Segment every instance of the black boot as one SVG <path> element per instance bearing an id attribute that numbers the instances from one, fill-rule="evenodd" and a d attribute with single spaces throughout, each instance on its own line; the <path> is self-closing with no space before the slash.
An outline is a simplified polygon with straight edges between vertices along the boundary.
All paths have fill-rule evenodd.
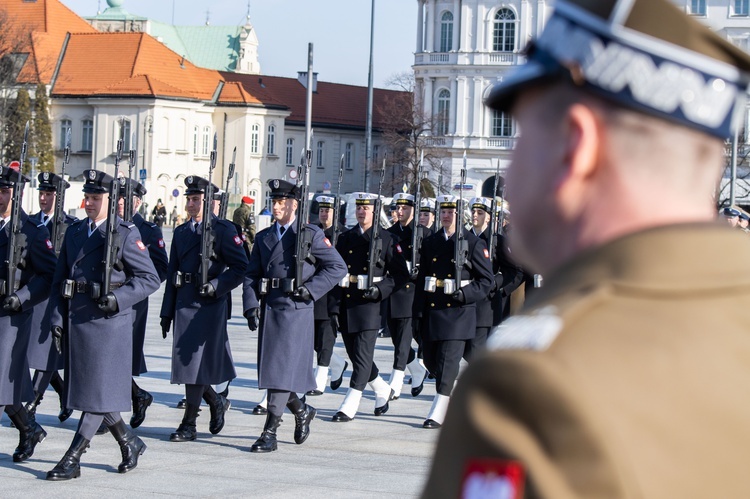
<path id="1" fill-rule="evenodd" d="M 58 419 L 62 422 L 66 421 L 72 414 L 73 410 L 68 409 L 64 407 L 63 398 L 64 400 L 64 384 L 62 378 L 56 370 L 50 381 L 50 384 L 58 395 L 60 400 L 60 411 L 58 415 Z"/>
<path id="2" fill-rule="evenodd" d="M 34 420 L 29 418 L 25 408 L 21 406 L 19 410 L 9 417 L 19 431 L 19 444 L 13 455 L 13 462 L 22 462 L 31 457 L 37 444 L 45 439 L 47 435 L 46 431 Z"/>
<path id="3" fill-rule="evenodd" d="M 43 393 L 39 393 L 35 392 L 35 395 L 33 400 L 27 404 L 25 408 L 27 413 L 30 420 L 35 420 L 35 415 L 37 406 L 39 405 L 43 398 Z"/>
<path id="4" fill-rule="evenodd" d="M 187 403 L 185 409 L 183 420 L 174 433 L 170 434 L 170 441 L 178 442 L 195 440 L 197 436 L 196 425 L 196 421 L 198 414 L 199 406 Z"/>
<path id="5" fill-rule="evenodd" d="M 210 407 L 210 418 L 209 429 L 212 434 L 219 434 L 223 428 L 225 423 L 225 419 L 224 417 L 227 410 L 227 402 L 224 396 L 217 394 L 211 386 L 207 386 L 206 390 L 204 391 L 203 398 Z"/>
<path id="6" fill-rule="evenodd" d="M 46 479 L 54 481 L 68 480 L 74 478 L 80 477 L 80 458 L 82 454 L 86 452 L 86 449 L 89 445 L 89 441 L 78 433 L 76 433 L 70 447 L 61 460 L 52 470 L 47 473 Z"/>
<path id="7" fill-rule="evenodd" d="M 125 473 L 137 467 L 139 456 L 143 454 L 147 448 L 146 444 L 125 425 L 124 421 L 120 420 L 114 425 L 110 427 L 110 431 L 117 441 L 120 447 L 123 460 L 118 467 L 118 473 Z"/>
<path id="8" fill-rule="evenodd" d="M 268 412 L 264 430 L 259 439 L 251 446 L 250 452 L 261 453 L 269 452 L 277 450 L 277 445 L 276 432 L 281 422 L 281 416 L 276 416 L 269 412 Z"/>
<path id="9" fill-rule="evenodd" d="M 295 421 L 294 439 L 296 444 L 301 444 L 308 438 L 310 431 L 310 424 L 316 414 L 316 409 L 298 399 L 296 399 L 287 403 L 287 406 L 294 415 Z"/>
<path id="10" fill-rule="evenodd" d="M 132 396 L 133 408 L 133 414 L 130 421 L 130 425 L 133 429 L 139 427 L 145 419 L 147 408 L 153 403 L 153 396 L 148 392 L 140 388 L 133 379 L 132 385 L 133 397 Z"/>

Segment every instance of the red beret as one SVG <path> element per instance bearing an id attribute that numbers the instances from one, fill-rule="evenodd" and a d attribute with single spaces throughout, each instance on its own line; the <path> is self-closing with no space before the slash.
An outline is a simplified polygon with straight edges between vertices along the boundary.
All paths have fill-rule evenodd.
<path id="1" fill-rule="evenodd" d="M 251 197 L 245 196 L 242 198 L 242 202 L 246 204 L 253 204 L 254 202 L 254 201 Z"/>

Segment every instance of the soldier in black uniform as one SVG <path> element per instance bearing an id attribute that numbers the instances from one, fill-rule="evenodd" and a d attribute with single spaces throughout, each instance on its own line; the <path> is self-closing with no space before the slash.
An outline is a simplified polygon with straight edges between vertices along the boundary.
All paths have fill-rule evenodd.
<path id="1" fill-rule="evenodd" d="M 428 228 L 433 234 L 435 231 L 435 199 L 431 198 L 422 198 L 420 202 L 419 215 L 419 225 Z"/>
<path id="2" fill-rule="evenodd" d="M 130 409 L 131 378 L 133 306 L 158 289 L 159 279 L 138 231 L 133 224 L 114 216 L 116 242 L 119 247 L 112 266 L 110 290 L 103 289 L 104 265 L 108 224 L 109 190 L 115 180 L 108 174 L 95 170 L 85 170 L 83 191 L 87 218 L 73 223 L 66 232 L 52 286 L 55 291 L 49 300 L 51 329 L 58 346 L 64 335 L 66 346 L 66 381 L 65 390 L 67 407 L 83 411 L 79 426 L 70 447 L 61 460 L 47 475 L 47 480 L 66 480 L 80 476 L 80 459 L 103 420 L 120 446 L 123 459 L 117 469 L 122 474 L 135 468 L 146 446 L 122 420 L 120 413 Z"/>
<path id="3" fill-rule="evenodd" d="M 170 254 L 166 287 L 160 315 L 162 332 L 165 339 L 174 321 L 171 383 L 186 385 L 186 405 L 182 422 L 170 436 L 171 442 L 191 441 L 197 438 L 196 424 L 201 398 L 209 404 L 211 416 L 209 429 L 212 434 L 218 434 L 224 426 L 224 415 L 227 409 L 227 400 L 210 385 L 236 378 L 227 331 L 228 298 L 232 290 L 242 283 L 248 263 L 242 239 L 232 223 L 212 215 L 211 223 L 214 236 L 213 256 L 208 271 L 210 282 L 200 287 L 200 272 L 201 263 L 200 248 L 203 226 L 203 200 L 208 181 L 198 176 L 188 176 L 185 180 L 186 211 L 191 218 L 175 229 Z"/>
<path id="4" fill-rule="evenodd" d="M 381 256 L 374 266 L 371 287 L 367 287 L 371 235 L 374 223 L 379 223 L 379 214 L 373 213 L 377 195 L 360 192 L 352 194 L 355 200 L 358 225 L 343 233 L 338 239 L 337 248 L 347 265 L 348 273 L 335 290 L 336 302 L 333 311 L 334 324 L 338 323 L 353 370 L 348 392 L 339 410 L 333 417 L 334 422 L 350 422 L 357 412 L 364 388 L 368 385 L 375 392 L 376 398 L 374 415 L 379 416 L 386 413 L 389 407 L 388 402 L 392 394 L 390 387 L 381 377 L 373 359 L 378 329 L 381 323 L 380 302 L 385 299 L 396 289 L 409 279 L 408 270 L 400 247 L 389 232 L 380 229 L 378 238 L 382 248 Z"/>
<path id="5" fill-rule="evenodd" d="M 63 393 L 64 385 L 59 370 L 64 368 L 63 358 L 53 346 L 48 315 L 46 315 L 48 300 L 45 299 L 34 307 L 32 316 L 30 341 L 28 353 L 29 367 L 35 370 L 33 377 L 34 399 L 25 407 L 31 416 L 35 415 L 36 408 L 42 400 L 47 387 L 51 385 L 60 398 L 60 410 L 58 417 L 62 423 L 70 417 L 73 411 L 63 408 Z M 42 224 L 49 230 L 55 222 L 53 219 L 58 185 L 62 182 L 66 189 L 71 185 L 52 172 L 43 172 L 38 175 L 38 199 L 41 211 L 28 217 L 38 224 Z M 68 226 L 78 219 L 63 212 L 63 222 L 58 229 L 57 238 L 61 241 Z"/>
<path id="6" fill-rule="evenodd" d="M 314 311 L 315 315 L 315 350 L 317 354 L 317 366 L 315 371 L 316 389 L 307 392 L 307 396 L 317 396 L 323 394 L 330 372 L 331 378 L 331 387 L 334 391 L 339 388 L 342 382 L 344 372 L 349 364 L 342 357 L 334 352 L 337 333 L 331 321 L 331 308 L 334 298 L 330 292 L 315 301 Z M 325 236 L 329 241 L 333 241 L 333 231 L 336 230 L 339 234 L 346 230 L 344 226 L 333 220 L 334 206 L 336 201 L 335 197 L 321 195 L 316 198 L 318 205 L 318 225 L 324 232 Z"/>
<path id="7" fill-rule="evenodd" d="M 437 428 L 442 425 L 451 392 L 459 371 L 459 365 L 468 341 L 474 338 L 476 331 L 476 303 L 487 297 L 493 285 L 493 279 L 487 247 L 484 241 L 465 228 L 456 215 L 463 210 L 457 209 L 458 197 L 444 195 L 437 198 L 440 211 L 440 223 L 443 228 L 422 242 L 419 273 L 414 303 L 415 315 L 420 316 L 425 323 L 425 365 L 436 378 L 436 393 L 431 410 L 423 426 L 427 428 Z M 461 268 L 461 275 L 457 277 L 454 255 L 457 229 L 461 231 L 468 248 L 465 265 Z"/>
<path id="8" fill-rule="evenodd" d="M 144 186 L 132 179 L 121 177 L 119 194 L 118 215 L 123 218 L 124 212 L 124 197 L 126 193 L 126 181 L 131 183 L 133 196 L 132 205 L 133 209 L 132 220 L 139 232 L 143 243 L 148 249 L 150 257 L 161 282 L 166 279 L 168 263 L 168 258 L 161 229 L 156 224 L 146 221 L 139 212 L 143 197 L 147 192 Z M 148 297 L 134 306 L 135 319 L 133 325 L 133 350 L 132 371 L 134 378 L 148 371 L 143 350 L 148 312 Z M 132 392 L 133 412 L 130 422 L 131 428 L 136 428 L 141 425 L 145 418 L 146 411 L 153 401 L 153 396 L 139 387 L 133 378 L 132 385 Z"/>
<path id="9" fill-rule="evenodd" d="M 27 353 L 30 338 L 33 307 L 49 297 L 56 259 L 47 229 L 29 218 L 21 209 L 18 223 L 19 231 L 15 241 L 25 255 L 18 269 L 13 269 L 17 281 L 13 290 L 6 290 L 9 270 L 7 264 L 0 267 L 0 298 L 2 305 L 0 312 L 0 409 L 4 408 L 5 412 L 19 432 L 19 444 L 12 456 L 14 462 L 22 462 L 32 456 L 36 445 L 46 437 L 46 432 L 28 413 L 22 403 L 31 400 L 33 395 Z M 0 170 L 0 262 L 5 262 L 8 256 L 12 224 L 12 197 L 14 185 L 18 182 L 20 189 L 29 179 L 16 170 L 2 166 Z"/>
<path id="10" fill-rule="evenodd" d="M 415 397 L 421 393 L 427 372 L 425 368 L 420 364 L 415 352 L 411 345 L 413 337 L 412 320 L 412 312 L 417 268 L 412 268 L 412 241 L 414 222 L 414 204 L 415 198 L 412 194 L 399 193 L 394 196 L 393 200 L 397 208 L 398 222 L 388 229 L 398 242 L 410 273 L 410 279 L 394 291 L 389 298 L 388 317 L 388 325 L 394 347 L 394 357 L 393 368 L 389 381 L 389 385 L 394 392 L 393 399 L 399 399 L 402 390 L 406 367 L 412 375 L 411 395 Z M 429 230 L 419 225 L 420 239 L 426 236 Z"/>

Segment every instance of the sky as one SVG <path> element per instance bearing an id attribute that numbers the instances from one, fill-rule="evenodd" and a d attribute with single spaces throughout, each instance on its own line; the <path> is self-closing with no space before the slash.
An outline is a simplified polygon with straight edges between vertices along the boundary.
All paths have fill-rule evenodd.
<path id="1" fill-rule="evenodd" d="M 307 46 L 311 41 L 314 45 L 313 69 L 320 81 L 366 86 L 368 81 L 371 1 L 375 1 L 375 22 L 373 79 L 375 87 L 385 87 L 388 80 L 395 74 L 411 71 L 416 43 L 417 0 L 250 0 L 250 19 L 259 40 L 259 55 L 262 75 L 296 77 L 298 71 L 307 71 Z M 174 3 L 174 25 L 201 25 L 206 22 L 207 10 L 211 25 L 237 25 L 245 23 L 248 10 L 248 0 L 124 0 L 122 7 L 130 13 L 168 23 L 172 22 Z M 82 17 L 96 15 L 98 9 L 104 10 L 108 6 L 106 0 L 60 0 L 67 6 Z"/>

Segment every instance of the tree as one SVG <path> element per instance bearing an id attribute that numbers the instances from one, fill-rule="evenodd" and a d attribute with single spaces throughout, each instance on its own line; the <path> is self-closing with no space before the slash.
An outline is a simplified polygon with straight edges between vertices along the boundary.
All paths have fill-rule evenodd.
<path id="1" fill-rule="evenodd" d="M 15 101 L 8 108 L 8 112 L 5 117 L 5 129 L 6 137 L 3 153 L 6 165 L 10 161 L 20 159 L 21 151 L 26 123 L 32 120 L 29 93 L 24 87 L 17 91 Z M 24 172 L 28 171 L 28 162 L 21 166 Z"/>
<path id="2" fill-rule="evenodd" d="M 52 144 L 52 131 L 49 116 L 49 105 L 46 90 L 46 85 L 39 83 L 36 88 L 34 107 L 34 138 L 33 142 L 35 156 L 38 158 L 37 163 L 37 170 L 54 172 L 54 156 Z"/>

